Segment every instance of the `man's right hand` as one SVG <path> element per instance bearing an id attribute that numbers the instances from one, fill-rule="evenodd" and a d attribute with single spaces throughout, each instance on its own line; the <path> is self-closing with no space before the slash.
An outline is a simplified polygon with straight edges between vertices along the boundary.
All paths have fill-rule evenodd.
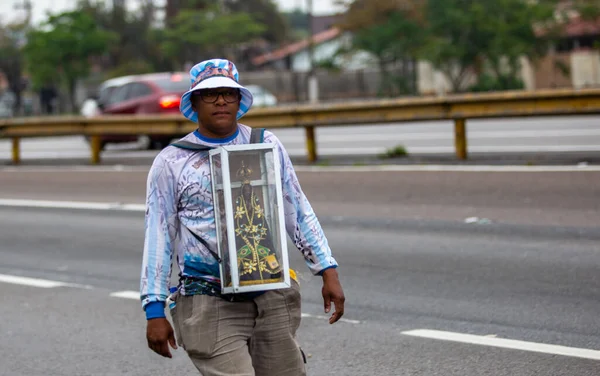
<path id="1" fill-rule="evenodd" d="M 147 321 L 147 339 L 149 348 L 158 354 L 164 357 L 173 358 L 169 349 L 169 343 L 173 349 L 177 349 L 177 347 L 173 329 L 167 318 L 155 318 Z"/>

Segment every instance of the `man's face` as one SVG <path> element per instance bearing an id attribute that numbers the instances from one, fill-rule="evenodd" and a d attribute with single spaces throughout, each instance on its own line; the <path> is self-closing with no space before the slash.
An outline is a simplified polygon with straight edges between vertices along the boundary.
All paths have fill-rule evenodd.
<path id="1" fill-rule="evenodd" d="M 193 93 L 191 97 L 192 108 L 197 112 L 198 116 L 199 127 L 210 137 L 226 137 L 234 133 L 237 128 L 237 111 L 238 113 L 241 98 L 239 90 L 234 88 L 216 88 L 214 89 L 204 89 Z"/>

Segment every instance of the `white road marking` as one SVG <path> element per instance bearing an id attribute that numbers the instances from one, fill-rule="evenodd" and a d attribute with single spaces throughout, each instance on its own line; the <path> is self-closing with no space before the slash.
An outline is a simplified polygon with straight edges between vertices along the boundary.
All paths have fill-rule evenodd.
<path id="1" fill-rule="evenodd" d="M 140 292 L 138 291 L 119 291 L 121 292 L 116 292 L 110 293 L 111 297 L 127 299 L 136 300 L 140 301 Z"/>
<path id="2" fill-rule="evenodd" d="M 530 342 L 474 335 L 433 330 L 427 330 L 422 329 L 402 332 L 403 335 L 424 338 L 463 343 L 477 345 L 494 347 L 533 352 L 572 357 L 584 358 L 587 359 L 600 360 L 600 351 L 594 350 Z"/>
<path id="3" fill-rule="evenodd" d="M 0 206 L 9 207 L 22 207 L 43 208 L 66 209 L 76 209 L 99 210 L 119 210 L 124 211 L 145 212 L 145 205 L 141 204 L 104 203 L 94 202 L 59 201 L 37 200 L 9 199 L 0 199 Z"/>
<path id="4" fill-rule="evenodd" d="M 579 165 L 559 165 L 537 166 L 503 165 L 376 165 L 354 166 L 313 166 L 297 165 L 293 168 L 299 172 L 375 172 L 379 171 L 390 172 L 507 172 L 545 172 L 600 171 L 600 165 L 591 165 L 583 163 Z M 53 166 L 43 167 L 24 166 L 20 167 L 0 167 L 0 173 L 18 172 L 37 173 L 44 173 L 103 172 L 125 173 L 138 172 L 148 173 L 148 167 L 143 167 L 129 166 L 118 169 L 114 169 L 103 166 L 99 167 L 87 166 Z M 107 203 L 103 205 L 120 205 L 117 203 Z"/>
<path id="5" fill-rule="evenodd" d="M 22 285 L 41 288 L 71 287 L 78 288 L 89 289 L 93 288 L 91 286 L 75 284 L 63 282 L 41 279 L 18 276 L 0 274 L 0 282 L 3 283 Z"/>
<path id="6" fill-rule="evenodd" d="M 468 149 L 470 153 L 543 153 L 570 152 L 595 152 L 600 151 L 600 146 L 596 144 L 581 144 L 577 145 L 470 145 Z M 396 145 L 361 147 L 349 147 L 347 141 L 343 147 L 317 147 L 317 152 L 321 157 L 336 156 L 372 156 L 382 154 Z M 42 151 L 22 152 L 21 160 L 50 159 L 64 160 L 78 158 L 89 159 L 89 153 L 79 153 L 66 150 L 61 152 Z M 446 146 L 414 146 L 398 141 L 390 140 L 394 143 L 403 143 L 408 153 L 413 155 L 426 154 L 455 154 L 455 149 L 450 139 Z M 113 153 L 103 153 L 101 157 L 105 160 L 143 158 L 152 159 L 159 153 L 155 151 L 121 151 Z M 300 144 L 286 146 L 287 153 L 293 157 L 301 157 L 306 156 L 306 148 Z M 0 160 L 11 161 L 11 153 L 0 151 Z M 359 138 L 357 142 L 362 142 Z M 152 163 L 148 161 L 148 166 Z"/>
<path id="7" fill-rule="evenodd" d="M 531 153 L 554 152 L 595 152 L 600 151 L 600 145 L 596 144 L 590 145 L 583 145 L 492 145 L 484 146 L 474 145 L 468 147 L 469 153 Z M 353 147 L 317 147 L 317 152 L 321 157 L 336 156 L 378 155 L 386 152 L 392 146 L 386 147 L 383 146 L 379 147 L 363 147 L 359 148 Z M 408 154 L 455 154 L 455 147 L 451 145 L 445 146 L 416 146 L 404 145 Z M 290 155 L 295 156 L 306 155 L 306 148 L 288 148 L 287 150 Z"/>
<path id="8" fill-rule="evenodd" d="M 301 317 L 302 316 L 304 318 L 311 318 L 324 320 L 328 320 L 331 318 L 327 316 L 315 315 L 314 315 L 306 313 L 302 313 Z M 353 320 L 344 318 L 342 318 L 338 321 L 353 324 L 359 324 L 362 322 L 358 320 Z"/>
<path id="9" fill-rule="evenodd" d="M 399 172 L 523 172 L 527 173 L 542 172 L 596 172 L 600 171 L 600 166 L 592 165 L 573 165 L 551 166 L 500 166 L 478 165 L 380 165 L 378 166 L 301 166 L 295 167 L 295 170 L 301 172 Z"/>
<path id="10" fill-rule="evenodd" d="M 454 140 L 454 135 L 452 128 L 448 127 L 448 131 L 444 132 L 440 131 L 436 132 L 398 132 L 386 134 L 377 133 L 365 134 L 347 134 L 340 132 L 341 134 L 335 134 L 323 135 L 317 134 L 316 138 L 317 142 L 340 143 L 346 143 L 353 142 L 357 143 L 372 142 L 383 142 L 396 141 L 403 142 L 415 140 Z M 569 129 L 547 130 L 542 131 L 538 130 L 516 130 L 508 131 L 504 130 L 496 131 L 478 131 L 475 127 L 471 127 L 467 133 L 468 140 L 481 139 L 510 139 L 533 138 L 538 139 L 556 137 L 571 137 L 600 136 L 600 129 Z M 304 139 L 299 140 L 290 138 L 287 144 L 296 143 L 305 143 Z"/>
<path id="11" fill-rule="evenodd" d="M 121 291 L 119 292 L 114 292 L 110 294 L 111 297 L 127 299 L 134 300 L 140 300 L 140 293 L 137 291 Z M 306 313 L 302 313 L 300 317 L 307 318 L 320 319 L 325 320 L 329 320 L 329 317 L 326 316 L 314 315 Z M 360 324 L 361 321 L 342 318 L 338 321 L 353 324 Z"/>

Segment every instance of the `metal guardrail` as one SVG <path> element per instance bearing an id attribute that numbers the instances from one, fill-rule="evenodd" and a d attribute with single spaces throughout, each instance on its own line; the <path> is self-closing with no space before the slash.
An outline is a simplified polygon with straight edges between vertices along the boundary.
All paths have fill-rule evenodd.
<path id="1" fill-rule="evenodd" d="M 277 128 L 305 128 L 308 159 L 312 162 L 317 161 L 317 142 L 314 131 L 315 127 L 448 120 L 454 121 L 455 144 L 457 159 L 468 159 L 466 120 L 471 119 L 596 114 L 600 114 L 600 88 L 579 90 L 555 90 L 528 92 L 523 91 L 480 94 L 473 94 L 357 102 L 254 109 L 244 117 L 243 123 L 254 127 Z M 20 162 L 20 138 L 76 135 L 85 135 L 91 138 L 91 161 L 95 164 L 100 163 L 100 135 L 127 134 L 185 134 L 194 130 L 197 126 L 179 115 L 147 116 L 106 116 L 94 118 L 74 117 L 46 117 L 0 120 L 0 138 L 12 138 L 12 158 L 14 165 Z"/>

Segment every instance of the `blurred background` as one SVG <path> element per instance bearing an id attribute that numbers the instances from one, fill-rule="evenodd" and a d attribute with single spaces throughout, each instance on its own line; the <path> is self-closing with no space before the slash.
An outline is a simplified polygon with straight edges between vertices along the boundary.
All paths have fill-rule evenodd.
<path id="1" fill-rule="evenodd" d="M 302 288 L 302 324 L 297 336 L 308 358 L 308 374 L 316 376 L 430 376 L 596 376 L 600 375 L 600 86 L 600 0 L 161 0 L 149 1 L 0 0 L 0 303 L 0 376 L 191 375 L 197 372 L 181 348 L 167 361 L 148 350 L 139 293 L 148 171 L 155 157 L 174 135 L 152 133 L 161 127 L 183 131 L 157 115 L 178 113 L 180 94 L 189 88 L 188 69 L 201 60 L 222 56 L 236 62 L 242 83 L 253 92 L 256 106 L 282 108 L 254 113 L 279 113 L 286 128 L 276 128 L 279 117 L 269 124 L 294 162 L 301 185 L 321 223 L 337 261 L 347 300 L 344 321 L 332 326 L 324 312 L 320 279 L 309 272 L 299 251 L 288 241 L 290 265 L 297 271 Z M 126 130 L 137 119 L 151 134 L 106 134 L 94 127 L 108 119 Z M 298 126 L 298 105 L 325 104 L 302 118 L 312 125 Z M 357 102 L 350 110 L 330 111 L 339 102 Z M 476 94 L 490 92 L 497 102 L 481 100 Z M 90 159 L 90 150 L 103 149 L 101 160 Z M 385 108 L 377 99 L 401 98 Z M 458 93 L 464 105 L 460 106 L 449 97 Z M 140 115 L 122 121 L 113 115 Z M 310 161 L 310 147 L 319 155 Z"/>
<path id="2" fill-rule="evenodd" d="M 256 93 L 258 106 L 305 102 L 310 95 L 323 101 L 408 96 L 429 96 L 460 92 L 596 87 L 600 85 L 600 30 L 598 2 L 586 0 L 574 1 L 542 0 L 537 1 L 493 0 L 474 2 L 439 0 L 422 1 L 350 0 L 232 0 L 210 1 L 194 0 L 114 1 L 74 0 L 7 0 L 2 9 L 0 23 L 0 117 L 24 115 L 81 113 L 88 115 L 107 106 L 165 90 L 153 84 L 154 78 L 135 76 L 152 73 L 187 72 L 192 65 L 204 59 L 220 56 L 236 62 L 243 82 Z M 108 89 L 105 94 L 133 80 L 148 82 L 147 87 L 139 86 L 128 94 L 125 90 L 107 104 L 101 89 Z M 111 83 L 106 80 L 129 75 L 129 80 Z M 308 93 L 310 79 L 316 82 L 316 93 Z M 187 86 L 183 84 L 166 91 L 179 92 Z"/>

